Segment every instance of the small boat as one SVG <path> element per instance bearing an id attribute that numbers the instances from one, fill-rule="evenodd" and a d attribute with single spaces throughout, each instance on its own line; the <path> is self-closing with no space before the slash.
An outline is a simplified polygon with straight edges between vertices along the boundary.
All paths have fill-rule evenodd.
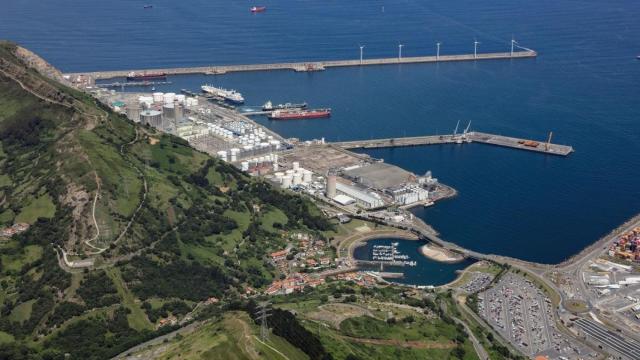
<path id="1" fill-rule="evenodd" d="M 153 5 L 147 4 L 149 5 L 144 5 L 143 8 L 146 9 L 152 9 L 153 7 Z"/>
<path id="2" fill-rule="evenodd" d="M 640 55 L 637 55 L 636 59 L 640 60 Z"/>
<path id="3" fill-rule="evenodd" d="M 250 8 L 250 10 L 252 13 L 256 13 L 263 12 L 267 9 L 266 8 L 265 6 L 254 6 Z"/>

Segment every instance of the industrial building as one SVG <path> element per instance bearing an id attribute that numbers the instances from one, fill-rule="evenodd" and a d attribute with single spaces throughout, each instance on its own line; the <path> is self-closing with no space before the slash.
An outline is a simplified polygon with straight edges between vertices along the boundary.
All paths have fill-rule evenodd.
<path id="1" fill-rule="evenodd" d="M 381 207 L 385 206 L 383 199 L 377 194 L 365 188 L 361 187 L 344 184 L 340 182 L 336 182 L 336 197 L 339 195 L 343 195 L 353 199 L 357 205 L 363 208 L 369 209 Z"/>

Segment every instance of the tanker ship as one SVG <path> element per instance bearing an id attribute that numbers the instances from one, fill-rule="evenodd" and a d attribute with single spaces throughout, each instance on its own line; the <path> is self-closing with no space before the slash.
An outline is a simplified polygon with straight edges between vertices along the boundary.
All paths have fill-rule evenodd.
<path id="1" fill-rule="evenodd" d="M 229 90 L 208 85 L 202 85 L 201 88 L 203 92 L 222 98 L 227 101 L 236 104 L 240 104 L 244 103 L 244 99 L 240 93 L 233 90 Z"/>
<path id="2" fill-rule="evenodd" d="M 162 80 L 166 79 L 167 75 L 166 73 L 162 72 L 150 73 L 148 72 L 140 73 L 131 72 L 127 74 L 126 80 L 129 81 L 135 81 L 156 80 Z"/>
<path id="3" fill-rule="evenodd" d="M 272 120 L 284 120 L 305 119 L 326 118 L 331 116 L 331 109 L 315 109 L 311 110 L 275 110 L 267 117 Z"/>
<path id="4" fill-rule="evenodd" d="M 306 102 L 300 103 L 299 104 L 291 103 L 279 104 L 274 106 L 271 101 L 267 101 L 262 107 L 262 110 L 265 111 L 279 110 L 288 109 L 306 109 L 308 105 Z"/>

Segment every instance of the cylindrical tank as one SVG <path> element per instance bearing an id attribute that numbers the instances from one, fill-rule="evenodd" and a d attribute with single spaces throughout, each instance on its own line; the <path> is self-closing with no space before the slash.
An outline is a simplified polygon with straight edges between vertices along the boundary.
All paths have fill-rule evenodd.
<path id="1" fill-rule="evenodd" d="M 312 172 L 308 170 L 305 170 L 303 173 L 303 180 L 301 180 L 305 183 L 311 183 L 312 181 Z"/>
<path id="2" fill-rule="evenodd" d="M 335 198 L 336 194 L 336 185 L 337 179 L 335 174 L 330 173 L 327 177 L 326 192 L 326 196 L 331 199 Z"/>
<path id="3" fill-rule="evenodd" d="M 130 119 L 135 122 L 140 122 L 140 118 L 141 108 L 139 103 L 133 102 L 132 103 L 127 105 L 127 111 L 126 109 L 127 117 Z"/>
<path id="4" fill-rule="evenodd" d="M 248 161 L 244 161 L 240 163 L 240 170 L 244 171 L 248 171 L 249 169 L 249 163 Z"/>
<path id="5" fill-rule="evenodd" d="M 286 174 L 289 175 L 293 175 L 295 172 L 295 170 L 291 169 L 287 170 L 286 169 Z"/>
<path id="6" fill-rule="evenodd" d="M 177 104 L 175 106 L 175 120 L 177 121 L 181 121 L 183 118 L 183 105 Z"/>
<path id="7" fill-rule="evenodd" d="M 155 103 L 159 103 L 163 102 L 163 95 L 165 95 L 161 92 L 156 92 L 152 94 L 154 104 Z"/>
<path id="8" fill-rule="evenodd" d="M 236 162 L 237 160 L 237 154 L 233 154 L 233 152 L 230 156 L 230 161 L 232 162 Z"/>
<path id="9" fill-rule="evenodd" d="M 175 97 L 176 101 L 180 104 L 184 104 L 186 98 L 184 94 L 177 94 Z"/>
<path id="10" fill-rule="evenodd" d="M 221 159 L 225 161 L 227 161 L 227 152 L 223 150 L 217 152 L 217 156 Z"/>
<path id="11" fill-rule="evenodd" d="M 303 174 L 297 173 L 293 175 L 293 185 L 298 185 L 302 183 Z"/>
<path id="12" fill-rule="evenodd" d="M 293 168 L 293 170 L 298 170 L 300 166 L 299 162 L 295 161 L 297 162 L 293 162 L 292 164 Z"/>
<path id="13" fill-rule="evenodd" d="M 163 96 L 163 102 L 166 104 L 173 104 L 173 103 L 175 99 L 175 93 L 165 93 Z"/>
<path id="14" fill-rule="evenodd" d="M 290 175 L 286 175 L 282 177 L 282 188 L 287 188 L 291 187 L 292 183 L 292 176 Z"/>
<path id="15" fill-rule="evenodd" d="M 140 122 L 145 125 L 149 125 L 157 128 L 161 126 L 162 124 L 162 112 L 154 110 L 145 110 L 140 113 Z"/>

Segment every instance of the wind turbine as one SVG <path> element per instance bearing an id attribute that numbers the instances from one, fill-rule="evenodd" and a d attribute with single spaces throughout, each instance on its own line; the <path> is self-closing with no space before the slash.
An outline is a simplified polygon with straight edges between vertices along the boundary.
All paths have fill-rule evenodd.
<path id="1" fill-rule="evenodd" d="M 477 57 L 477 48 L 480 43 L 476 40 L 474 40 L 474 59 L 478 58 Z"/>

